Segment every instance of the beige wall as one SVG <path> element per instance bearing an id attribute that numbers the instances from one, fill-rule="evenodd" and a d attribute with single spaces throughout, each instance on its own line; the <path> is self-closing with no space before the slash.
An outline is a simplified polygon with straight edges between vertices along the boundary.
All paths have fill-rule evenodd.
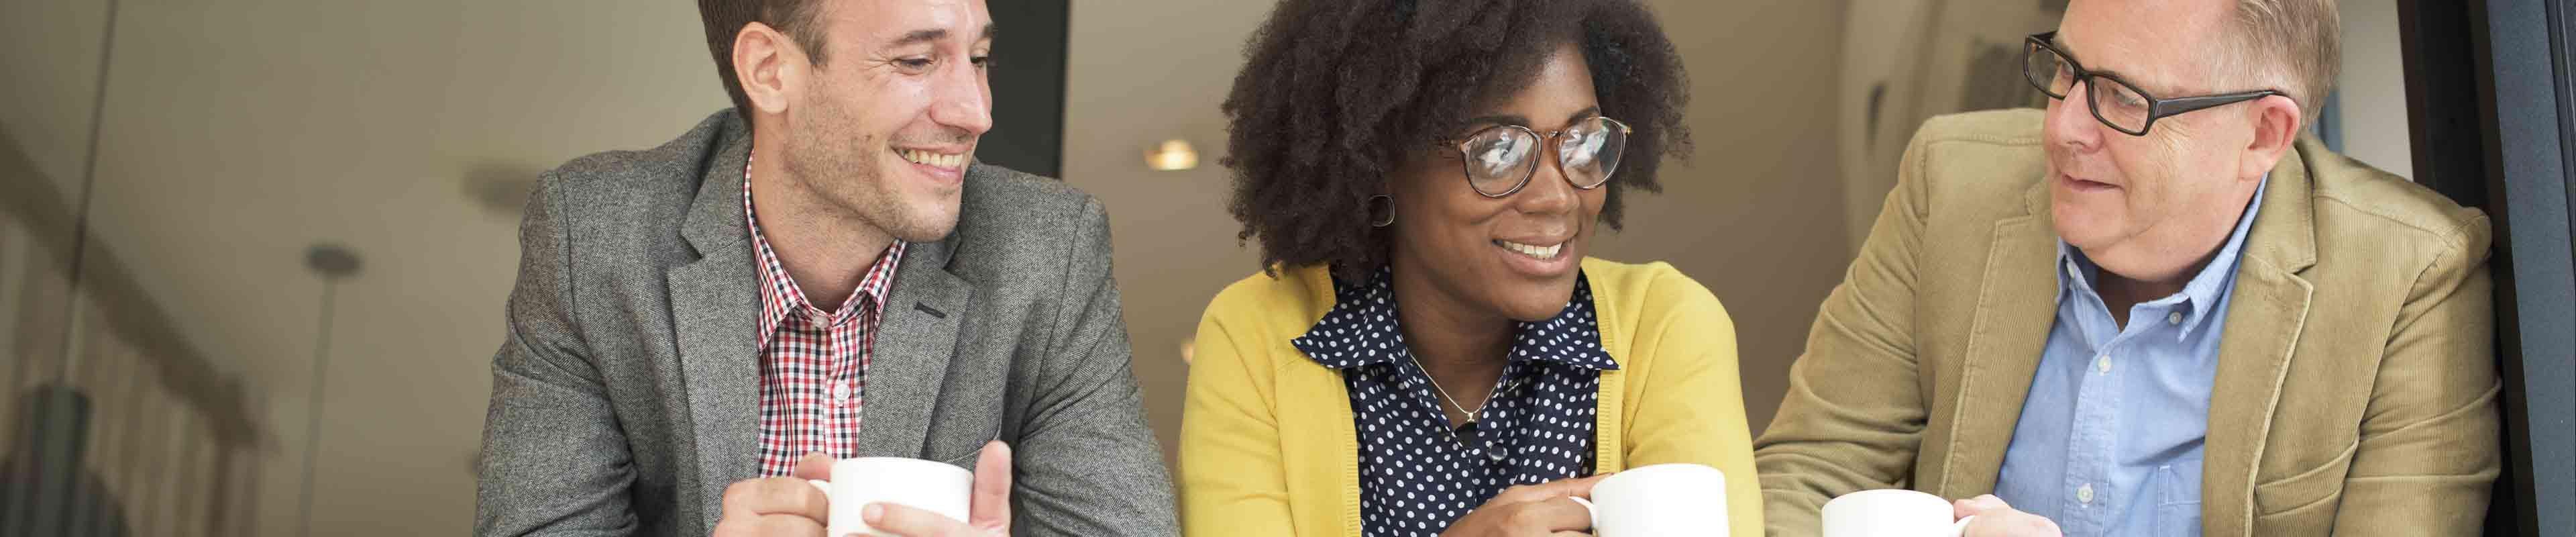
<path id="1" fill-rule="evenodd" d="M 1600 256 L 1626 261 L 1667 260 L 1711 289 L 1729 307 L 1739 338 L 1740 371 L 1748 417 L 1756 433 L 1767 424 L 1784 390 L 1787 367 L 1801 349 L 1818 304 L 1849 265 L 1846 231 L 1838 210 L 1843 194 L 1834 152 L 1832 95 L 1837 85 L 1838 32 L 1843 24 L 1846 1 L 1720 2 L 1670 0 L 1653 2 L 1691 73 L 1693 102 L 1688 117 L 1698 149 L 1687 165 L 1665 169 L 1665 194 L 1638 197 L 1628 212 L 1628 231 L 1606 238 Z"/>
<path id="2" fill-rule="evenodd" d="M 1134 357 L 1134 370 L 1146 396 L 1146 412 L 1169 456 L 1173 455 L 1187 370 L 1181 359 L 1181 346 L 1191 338 L 1204 305 L 1218 289 L 1257 270 L 1257 254 L 1237 246 L 1235 223 L 1224 209 L 1229 177 L 1217 162 L 1225 143 L 1224 121 L 1218 107 L 1232 83 L 1243 42 L 1267 11 L 1270 3 L 1249 1 L 1207 2 L 1176 0 L 1077 0 L 1072 4 L 1068 51 L 1063 179 L 1103 199 L 1110 212 L 1116 268 Z M 1187 171 L 1155 172 L 1144 168 L 1143 151 L 1167 138 L 1187 140 L 1200 151 L 1200 166 Z"/>
<path id="3" fill-rule="evenodd" d="M 2343 61 L 2337 86 L 2343 154 L 2392 173 L 2412 179 L 2411 145 L 2402 54 L 2395 0 L 2357 0 L 2341 2 Z"/>
<path id="4" fill-rule="evenodd" d="M 1878 215 L 1884 195 L 1895 185 L 1897 163 L 1919 125 L 1932 116 L 1971 110 L 2043 105 L 2043 96 L 2020 80 L 2020 46 L 2027 35 L 2056 27 L 2063 1 L 1915 0 L 1882 0 L 1868 3 L 1869 9 L 1853 11 L 1837 35 L 1843 44 L 1838 105 L 1837 148 L 1845 185 L 1843 208 L 1848 243 L 1855 253 Z"/>

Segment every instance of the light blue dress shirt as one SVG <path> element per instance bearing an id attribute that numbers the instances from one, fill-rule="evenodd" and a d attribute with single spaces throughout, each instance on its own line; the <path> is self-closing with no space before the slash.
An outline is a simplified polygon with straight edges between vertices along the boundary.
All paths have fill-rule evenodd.
<path id="1" fill-rule="evenodd" d="M 2052 519 L 2069 536 L 2200 536 L 2200 493 L 2203 446 L 2219 348 L 2242 247 L 2268 186 L 2268 177 L 2254 195 L 2222 249 L 2176 294 L 2132 306 L 2126 327 L 2119 326 L 2094 288 L 2099 269 L 2078 250 L 2060 241 L 2058 312 L 1999 473 L 1996 495 L 2020 510 Z"/>

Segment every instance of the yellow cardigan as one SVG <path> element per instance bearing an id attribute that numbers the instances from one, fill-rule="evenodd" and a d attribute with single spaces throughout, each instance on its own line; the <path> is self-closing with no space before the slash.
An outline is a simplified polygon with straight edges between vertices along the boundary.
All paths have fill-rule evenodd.
<path id="1" fill-rule="evenodd" d="M 1357 439 L 1345 384 L 1339 372 L 1314 362 L 1291 344 L 1335 305 L 1334 289 L 1325 267 L 1284 268 L 1276 279 L 1259 273 L 1228 286 L 1209 306 L 1198 329 L 1187 392 L 1179 459 L 1184 533 L 1191 536 L 1358 536 L 1361 532 Z M 1712 466 L 1726 473 L 1730 533 L 1739 536 L 1762 536 L 1761 498 L 1740 391 L 1732 321 L 1714 295 L 1664 262 L 1633 265 L 1586 258 L 1581 266 L 1592 288 L 1603 346 L 1621 368 L 1600 372 L 1595 468 L 1607 471 L 1661 463 L 1688 462 Z"/>

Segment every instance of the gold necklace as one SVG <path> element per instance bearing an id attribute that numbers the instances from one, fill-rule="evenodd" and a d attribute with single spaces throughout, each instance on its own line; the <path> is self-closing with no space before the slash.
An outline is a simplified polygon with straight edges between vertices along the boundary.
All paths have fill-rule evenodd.
<path id="1" fill-rule="evenodd" d="M 1434 389 L 1440 399 L 1459 411 L 1467 417 L 1467 422 L 1463 427 L 1475 425 L 1481 419 L 1481 411 L 1492 402 L 1493 396 L 1506 388 L 1506 375 L 1498 375 L 1495 387 L 1484 400 L 1480 401 L 1479 406 L 1472 410 L 1465 408 L 1455 397 L 1448 394 L 1435 378 L 1413 353 L 1407 352 L 1407 357 L 1423 374 L 1426 380 Z"/>

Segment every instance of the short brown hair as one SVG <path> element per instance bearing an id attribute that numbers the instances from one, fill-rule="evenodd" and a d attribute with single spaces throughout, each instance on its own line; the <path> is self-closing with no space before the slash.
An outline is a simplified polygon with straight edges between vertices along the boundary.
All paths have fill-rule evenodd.
<path id="1" fill-rule="evenodd" d="M 822 65 L 826 60 L 824 35 L 817 22 L 823 2 L 819 0 L 697 0 L 709 48 L 724 88 L 734 104 L 736 113 L 748 124 L 750 120 L 749 102 L 732 63 L 733 44 L 740 29 L 754 22 L 763 23 L 785 34 L 804 50 L 813 65 Z"/>
<path id="2" fill-rule="evenodd" d="M 2333 91 L 2340 72 L 2340 22 L 2336 0 L 2234 0 L 2234 9 L 2227 26 L 2235 51 L 2228 52 L 2238 73 L 2250 76 L 2252 80 L 2280 84 L 2301 107 L 2304 121 L 2311 124 L 2317 120 L 2324 98 Z"/>

